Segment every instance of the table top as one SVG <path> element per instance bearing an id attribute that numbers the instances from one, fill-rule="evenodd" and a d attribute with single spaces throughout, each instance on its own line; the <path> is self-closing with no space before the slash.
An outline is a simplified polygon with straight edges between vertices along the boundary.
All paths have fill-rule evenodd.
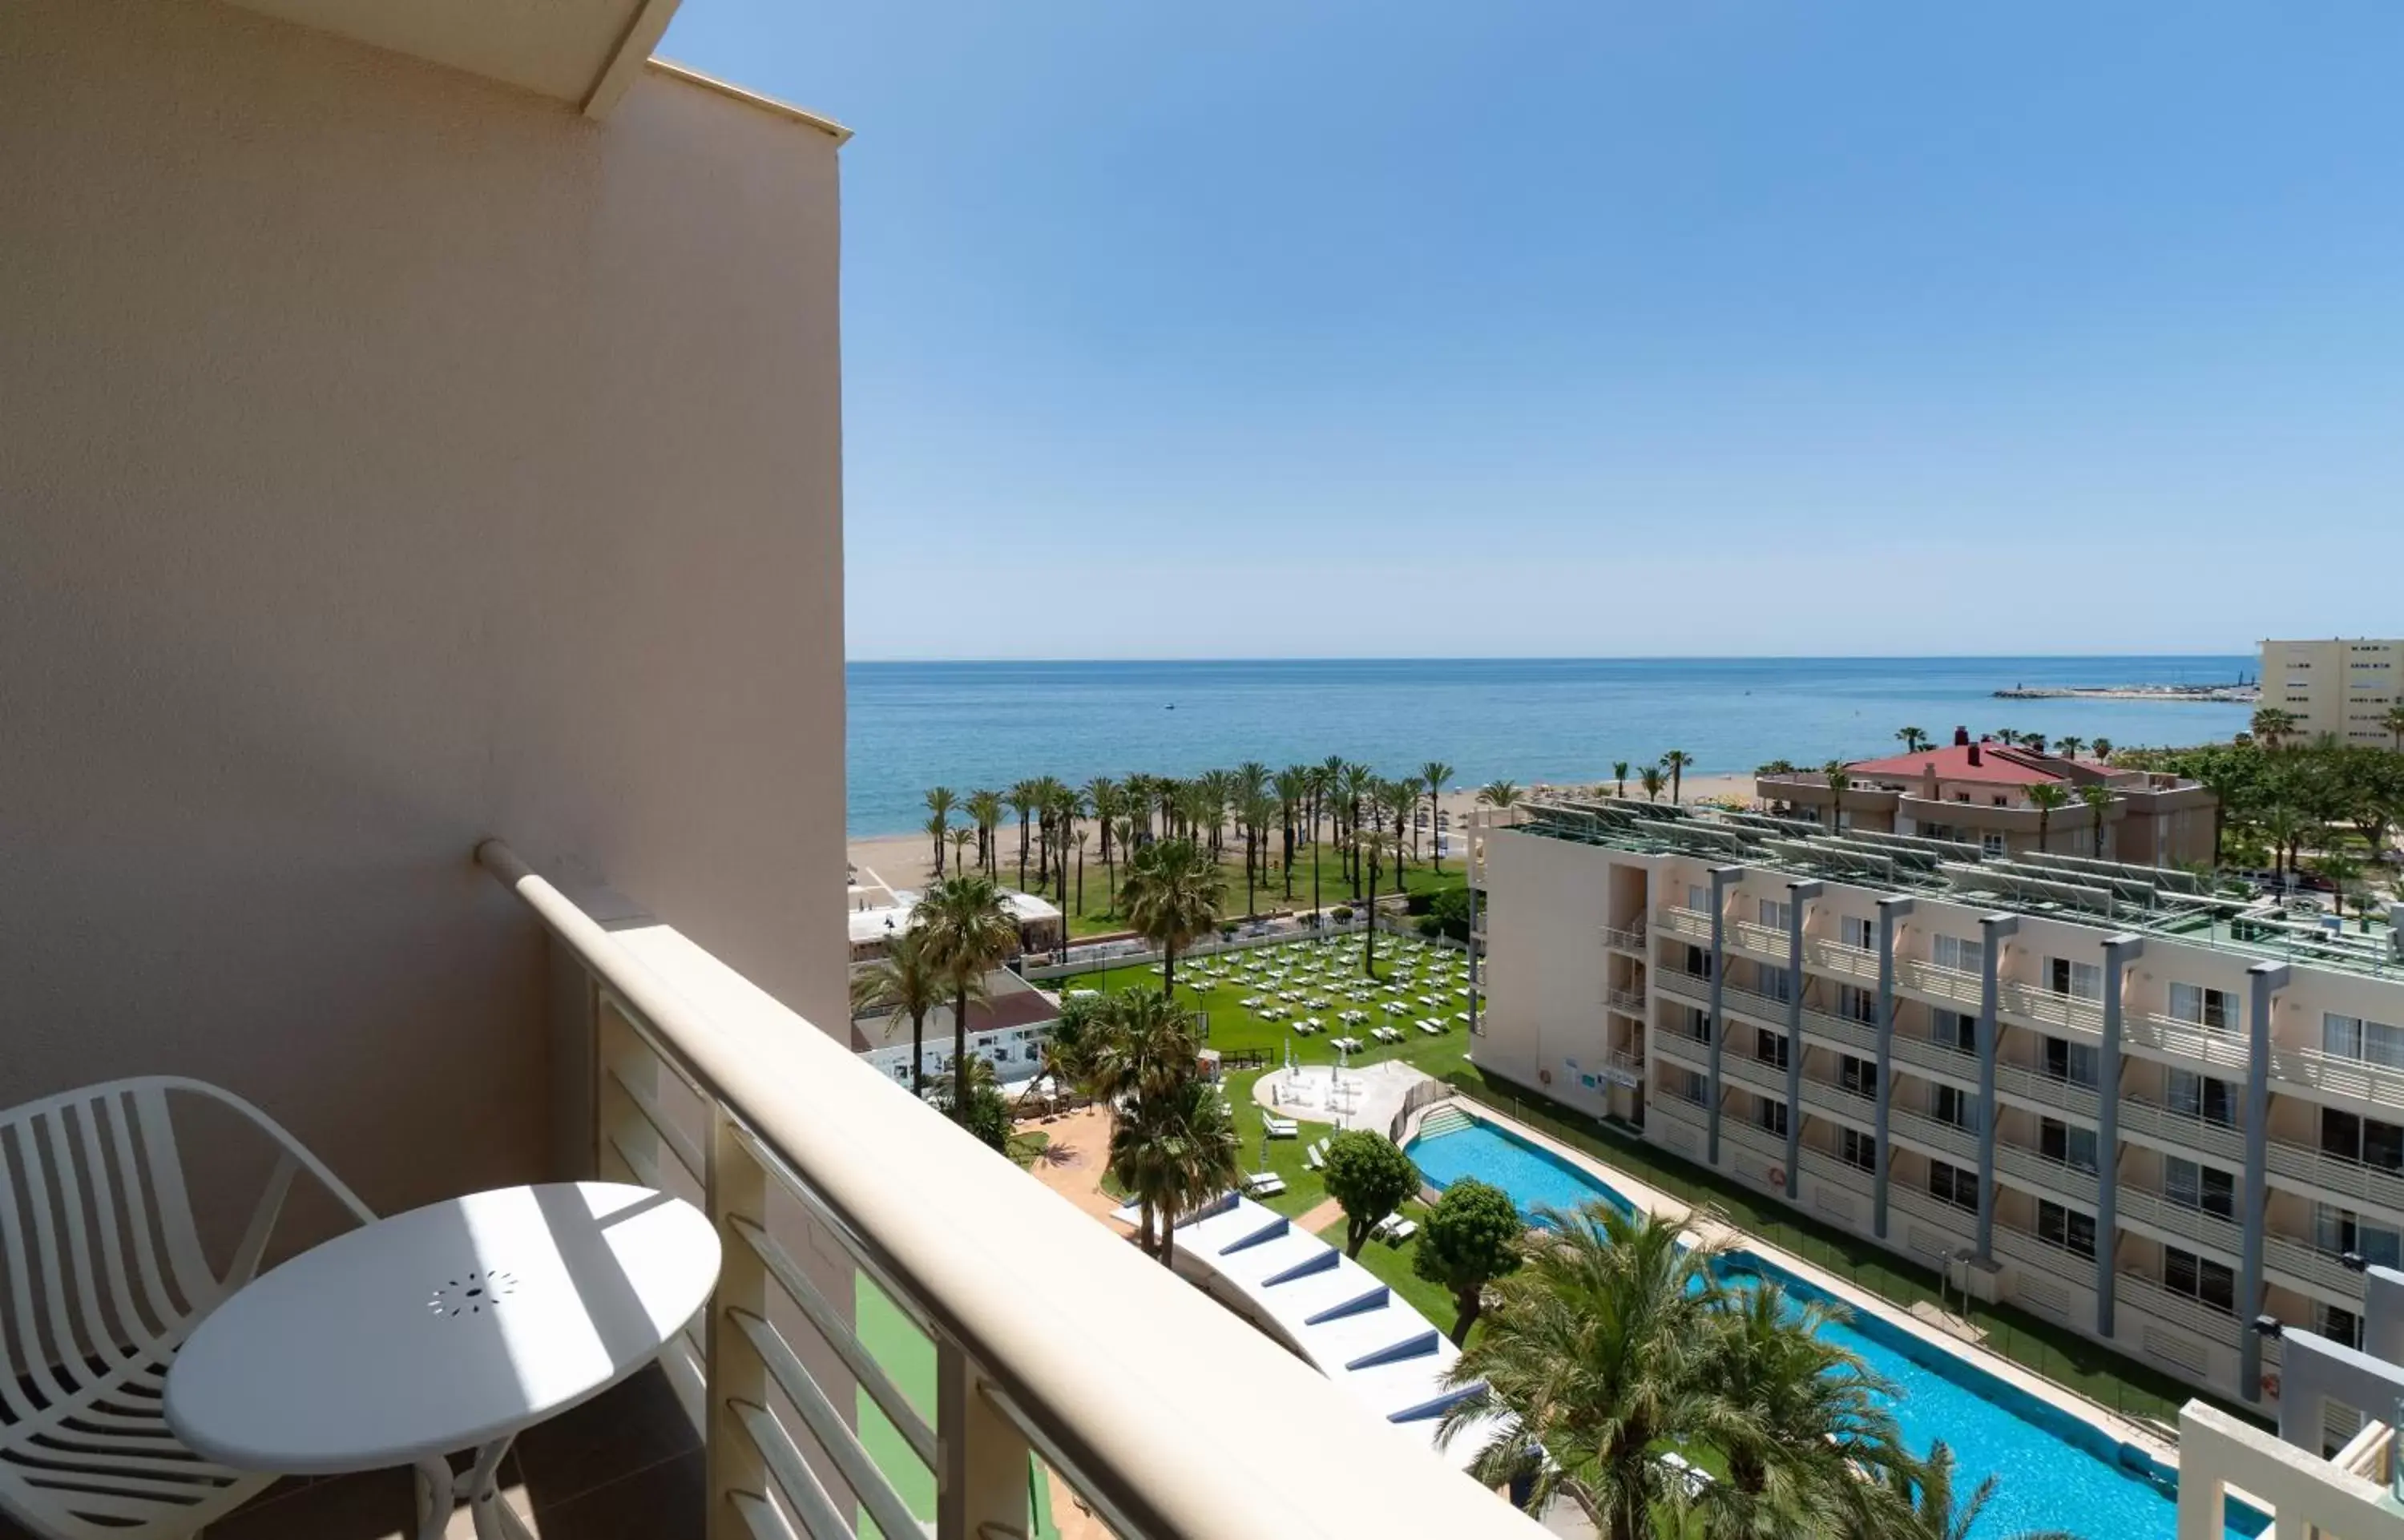
<path id="1" fill-rule="evenodd" d="M 563 1183 L 482 1192 L 409 1211 L 345 1234 L 257 1278 L 201 1322 L 177 1355 L 166 1381 L 165 1415 L 180 1439 L 205 1457 L 236 1468 L 282 1474 L 328 1474 L 406 1463 L 499 1438 L 590 1397 L 649 1363 L 709 1298 L 721 1258 L 715 1228 L 690 1204 L 647 1188 L 609 1183 Z"/>

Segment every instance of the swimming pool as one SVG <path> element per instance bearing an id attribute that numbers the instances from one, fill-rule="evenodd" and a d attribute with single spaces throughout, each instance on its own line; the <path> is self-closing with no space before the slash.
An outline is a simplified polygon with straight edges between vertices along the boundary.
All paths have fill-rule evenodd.
<path id="1" fill-rule="evenodd" d="M 1874 1315 L 1859 1314 L 1825 1334 L 1898 1388 L 1892 1408 L 1911 1449 L 1923 1454 L 1940 1437 L 1957 1456 L 1956 1491 L 1965 1494 L 1990 1474 L 2000 1476 L 1997 1492 L 1971 1533 L 1983 1538 L 2048 1530 L 2117 1540 L 2176 1534 L 2175 1475 L 2097 1427 Z M 1410 1143 L 1408 1152 L 1428 1182 L 1440 1188 L 1469 1175 L 1504 1189 L 1525 1213 L 1541 1207 L 1570 1208 L 1600 1198 L 1628 1213 L 1635 1211 L 1628 1199 L 1581 1168 L 1509 1132 L 1483 1122 Z M 1829 1298 L 1824 1292 L 1749 1252 L 1731 1254 L 1719 1270 L 1731 1283 L 1767 1277 L 1800 1298 Z M 2249 1540 L 2268 1525 L 2267 1516 L 2233 1501 L 2229 1508 L 2229 1534 Z"/>

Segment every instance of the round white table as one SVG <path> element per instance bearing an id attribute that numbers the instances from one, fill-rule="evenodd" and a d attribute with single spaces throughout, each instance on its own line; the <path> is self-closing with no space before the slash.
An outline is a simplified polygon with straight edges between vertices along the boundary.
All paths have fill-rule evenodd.
<path id="1" fill-rule="evenodd" d="M 516 1434 L 605 1390 L 650 1362 L 706 1303 L 717 1281 L 721 1251 L 713 1226 L 690 1204 L 647 1188 L 608 1183 L 565 1183 L 492 1190 L 421 1208 L 348 1233 L 258 1277 L 210 1314 L 177 1353 L 165 1384 L 164 1414 L 178 1437 L 203 1456 L 237 1468 L 288 1475 L 347 1473 L 412 1463 L 421 1475 L 420 1540 L 440 1536 L 455 1500 L 449 1452 L 475 1449 L 467 1488 L 479 1540 L 525 1533 L 497 1492 L 497 1471 Z"/>

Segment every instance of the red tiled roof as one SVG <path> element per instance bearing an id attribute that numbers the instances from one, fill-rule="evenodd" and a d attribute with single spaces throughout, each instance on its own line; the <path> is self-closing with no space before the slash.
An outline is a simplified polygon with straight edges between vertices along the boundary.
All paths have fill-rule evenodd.
<path id="1" fill-rule="evenodd" d="M 2017 786 L 2059 783 L 2092 777 L 2076 775 L 2062 761 L 1988 740 L 1976 746 L 1943 745 L 1916 753 L 1855 763 L 1848 767 L 1853 776 L 1907 779 L 1924 779 L 1932 766 L 1938 780 Z M 1979 751 L 1980 763 L 1970 763 L 1973 746 Z"/>

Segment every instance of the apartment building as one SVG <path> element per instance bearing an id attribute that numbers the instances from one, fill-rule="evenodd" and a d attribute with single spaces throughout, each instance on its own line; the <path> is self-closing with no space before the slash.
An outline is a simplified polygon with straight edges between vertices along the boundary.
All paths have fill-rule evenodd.
<path id="1" fill-rule="evenodd" d="M 593 1444 L 622 1476 L 582 1510 L 527 1477 L 545 1533 L 1027 1533 L 1046 1465 L 1116 1533 L 1203 1536 L 1535 1533 L 1353 1398 L 980 1145 L 852 1052 L 832 875 L 843 857 L 838 126 L 650 57 L 672 0 L 23 0 L 0 7 L 0 1110 L 126 1077 L 194 1077 L 242 1097 L 290 1130 L 378 1214 L 525 1183 L 607 1179 L 661 1188 L 701 1206 L 724 1265 L 710 1302 L 662 1361 L 690 1426 L 650 1418 Z M 55 1323 L 94 1306 L 86 1207 L 101 1203 L 101 1134 L 82 1123 L 82 1196 L 26 1193 L 76 1169 L 74 1117 L 0 1141 L 0 1465 L 55 1466 L 68 1424 L 54 1365 L 128 1365 L 145 1378 L 97 1415 L 112 1431 L 41 1514 L 0 1503 L 0 1532 L 326 1535 L 410 1524 L 406 1473 L 328 1519 L 348 1478 L 267 1485 L 154 1453 L 169 1310 Z M 269 1162 L 237 1117 L 178 1123 L 202 1257 L 177 1251 L 180 1301 L 231 1269 Z M 295 1196 L 264 1262 L 324 1237 L 335 1217 Z M 926 1378 L 863 1341 L 862 1300 Z M 872 1404 L 888 1436 L 872 1460 L 855 1434 Z"/>
<path id="2" fill-rule="evenodd" d="M 2396 929 L 2341 932 L 2265 906 L 2222 901 L 2187 874 L 2060 854 L 1991 855 L 1983 846 L 1858 829 L 1830 836 L 1807 822 L 1756 814 L 1696 816 L 1648 804 L 1612 801 L 1540 804 L 1484 819 L 1475 859 L 1491 904 L 1479 1066 L 1576 1108 L 1640 1128 L 1645 1139 L 1947 1273 L 1976 1297 L 2010 1301 L 2228 1397 L 2275 1402 L 2279 1348 L 2251 1328 L 2264 1315 L 2350 1342 L 2359 1334 L 2362 1259 L 2391 1264 L 2404 1246 L 2404 963 Z"/>
<path id="3" fill-rule="evenodd" d="M 2394 747 L 2396 739 L 2389 714 L 2404 698 L 2404 640 L 2333 637 L 2326 640 L 2263 640 L 2259 647 L 2259 704 L 2283 709 L 2298 718 L 2297 741 L 2310 743 L 2327 735 L 2352 746 Z"/>
<path id="4" fill-rule="evenodd" d="M 2215 797 L 2203 785 L 2176 776 L 2117 768 L 2098 761 L 2008 744 L 1956 727 L 1950 744 L 1849 764 L 1842 788 L 1833 788 L 1826 774 L 1806 772 L 1758 775 L 1755 794 L 1773 808 L 1827 824 L 1830 799 L 1838 801 L 1837 829 L 1918 835 L 1978 846 L 1988 856 L 2012 856 L 2034 851 L 2085 855 L 2142 865 L 2173 865 L 2211 860 Z M 2031 792 L 2050 786 L 2063 795 L 2061 805 L 2041 810 Z M 2103 788 L 2109 799 L 2093 806 L 2084 794 L 2089 788 Z"/>

